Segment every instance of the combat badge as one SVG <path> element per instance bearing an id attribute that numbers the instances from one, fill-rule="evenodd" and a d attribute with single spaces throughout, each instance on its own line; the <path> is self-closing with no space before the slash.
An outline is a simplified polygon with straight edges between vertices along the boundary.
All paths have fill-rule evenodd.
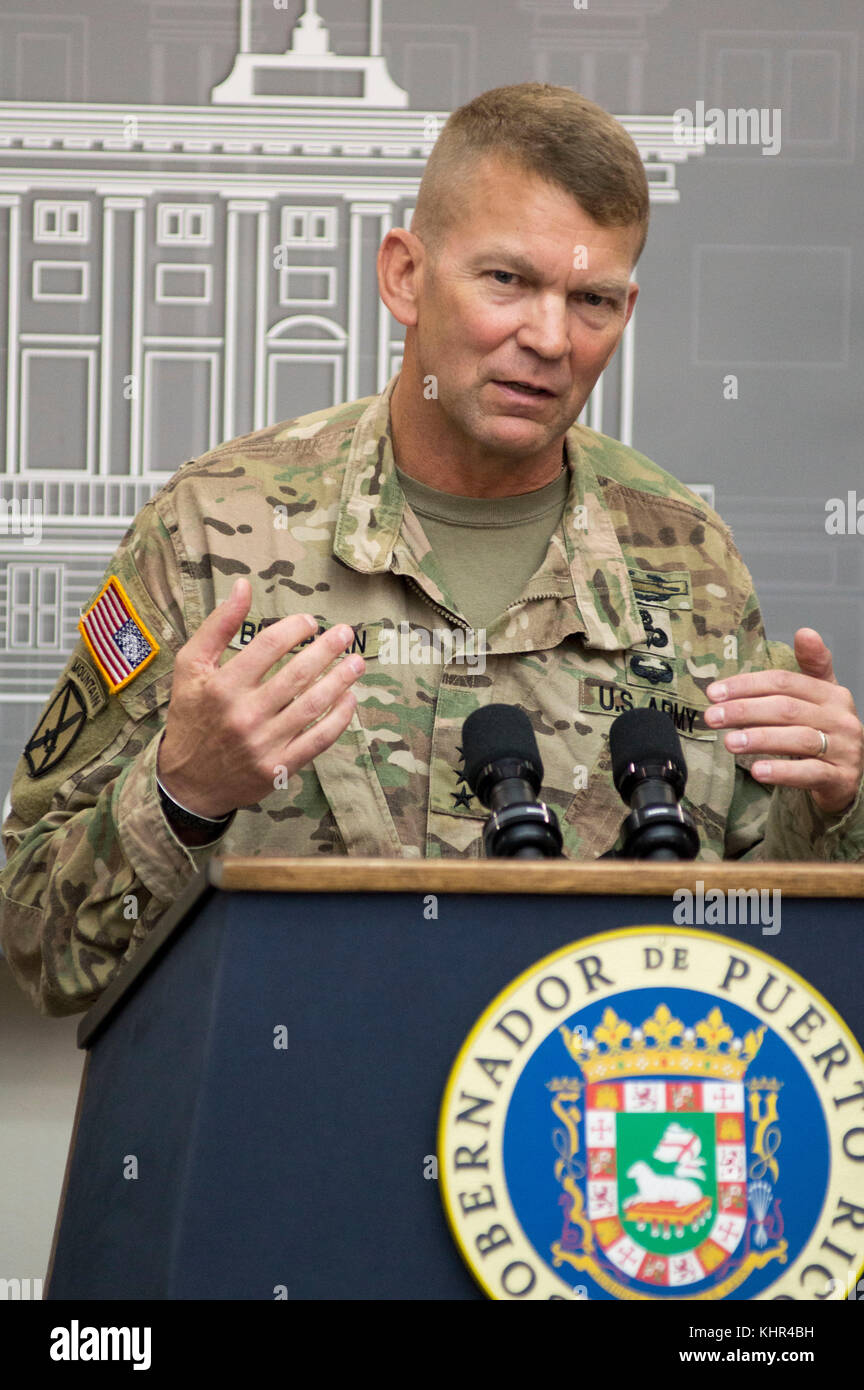
<path id="1" fill-rule="evenodd" d="M 159 646 L 137 613 L 119 579 L 111 575 L 97 597 L 83 614 L 77 625 L 100 671 L 113 695 L 130 683 L 158 653 Z"/>
<path id="2" fill-rule="evenodd" d="M 52 771 L 67 754 L 80 734 L 88 716 L 88 705 L 86 696 L 74 678 L 69 677 L 46 711 L 24 749 L 30 778 L 38 778 Z"/>
<path id="3" fill-rule="evenodd" d="M 678 685 L 678 671 L 677 662 L 658 656 L 646 655 L 638 652 L 629 657 L 626 677 L 628 684 L 655 689 L 662 688 L 677 693 Z"/>
<path id="4" fill-rule="evenodd" d="M 660 605 L 673 609 L 692 609 L 692 596 L 690 575 L 688 571 L 649 571 L 628 567 L 628 572 L 636 598 L 640 604 Z"/>
<path id="5" fill-rule="evenodd" d="M 864 1259 L 864 1225 L 859 1204 L 862 1129 L 853 1109 L 864 1093 L 864 1053 L 849 1029 L 818 991 L 773 957 L 713 933 L 656 926 L 623 928 L 571 944 L 533 965 L 503 991 L 482 1016 L 456 1059 L 444 1096 L 439 1133 L 439 1169 L 447 1217 L 463 1256 L 483 1289 L 494 1299 L 637 1300 L 791 1300 L 853 1297 Z"/>

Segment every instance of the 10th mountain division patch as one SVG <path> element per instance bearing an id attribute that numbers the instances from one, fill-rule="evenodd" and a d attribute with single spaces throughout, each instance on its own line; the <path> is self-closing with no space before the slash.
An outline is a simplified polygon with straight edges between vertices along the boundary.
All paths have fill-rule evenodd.
<path id="1" fill-rule="evenodd" d="M 565 947 L 529 968 L 491 1003 L 465 1042 L 447 1082 L 439 1128 L 439 1174 L 450 1228 L 471 1271 L 489 1296 L 498 1299 L 680 1300 L 845 1298 L 853 1294 L 864 1265 L 864 1052 L 839 1015 L 807 982 L 771 956 L 710 932 L 654 926 L 608 932 Z"/>

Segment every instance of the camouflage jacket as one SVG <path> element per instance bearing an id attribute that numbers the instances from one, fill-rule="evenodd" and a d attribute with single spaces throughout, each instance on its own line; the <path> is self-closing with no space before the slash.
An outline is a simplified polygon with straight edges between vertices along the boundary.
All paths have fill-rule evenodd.
<path id="1" fill-rule="evenodd" d="M 87 1008 L 197 869 L 213 854 L 478 857 L 485 813 L 460 776 L 460 732 L 465 716 L 485 701 L 519 704 L 531 717 L 545 767 L 543 795 L 559 816 L 568 858 L 592 859 L 616 844 L 625 809 L 611 782 L 608 730 L 617 712 L 636 706 L 658 706 L 672 715 L 681 735 L 689 772 L 686 800 L 701 835 L 701 858 L 860 859 L 864 856 L 864 810 L 858 800 L 843 816 L 823 817 L 805 792 L 761 787 L 747 772 L 752 757 L 731 755 L 704 722 L 707 684 L 734 671 L 796 665 L 789 647 L 766 640 L 752 581 L 721 518 L 685 487 L 640 454 L 578 424 L 567 433 L 570 496 L 541 568 L 484 635 L 469 632 L 396 476 L 388 420 L 394 377 L 381 395 L 314 413 L 231 442 L 181 467 L 141 510 L 110 561 L 111 595 L 125 631 L 120 671 L 100 660 L 98 642 L 78 641 L 15 774 L 4 840 L 8 861 L 0 877 L 0 939 L 14 973 L 43 1012 L 60 1014 Z M 347 621 L 366 662 L 352 724 L 334 745 L 257 805 L 240 809 L 222 840 L 197 850 L 183 846 L 162 815 L 155 783 L 156 753 L 170 695 L 174 656 L 240 575 L 249 576 L 253 593 L 249 616 L 224 656 L 228 661 L 260 628 L 292 611 L 313 611 L 324 627 Z M 99 616 L 98 590 L 84 611 Z"/>

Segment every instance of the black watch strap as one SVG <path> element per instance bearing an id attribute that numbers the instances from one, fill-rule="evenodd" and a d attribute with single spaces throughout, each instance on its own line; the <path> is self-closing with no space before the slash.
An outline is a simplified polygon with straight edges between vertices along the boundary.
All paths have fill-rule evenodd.
<path id="1" fill-rule="evenodd" d="M 184 807 L 173 799 L 159 781 L 157 776 L 157 785 L 164 814 L 173 826 L 205 832 L 216 838 L 226 830 L 237 812 L 233 810 L 224 817 L 215 819 L 200 816 Z"/>

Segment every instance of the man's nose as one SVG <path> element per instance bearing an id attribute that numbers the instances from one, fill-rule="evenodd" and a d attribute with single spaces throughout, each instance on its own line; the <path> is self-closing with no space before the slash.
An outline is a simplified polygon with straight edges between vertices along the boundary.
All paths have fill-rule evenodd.
<path id="1" fill-rule="evenodd" d="M 517 342 L 520 347 L 530 348 L 545 359 L 559 359 L 569 354 L 570 345 L 567 327 L 567 311 L 565 303 L 557 296 L 537 296 L 532 304 L 517 335 Z"/>

